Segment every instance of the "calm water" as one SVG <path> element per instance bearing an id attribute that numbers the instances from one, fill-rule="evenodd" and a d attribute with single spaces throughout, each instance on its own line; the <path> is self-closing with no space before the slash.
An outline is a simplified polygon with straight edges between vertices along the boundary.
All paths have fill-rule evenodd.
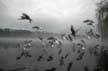
<path id="1" fill-rule="evenodd" d="M 59 46 L 57 46 L 53 48 L 51 48 L 45 45 L 48 42 L 44 41 L 45 42 L 44 44 L 39 40 L 36 38 L 37 39 L 27 38 L 0 38 L 0 68 L 3 68 L 4 70 L 5 71 L 12 71 L 12 69 L 16 69 L 26 67 L 26 69 L 18 70 L 16 71 L 45 71 L 45 69 L 53 67 L 55 67 L 58 69 L 55 71 L 67 71 L 68 63 L 71 61 L 73 61 L 73 65 L 72 66 L 71 71 L 84 71 L 83 67 L 86 66 L 88 66 L 89 70 L 92 71 L 96 67 L 98 59 L 98 56 L 92 55 L 89 54 L 89 50 L 90 48 L 94 48 L 95 45 L 100 43 L 95 39 L 94 38 L 87 40 L 89 39 L 85 39 L 86 43 L 86 49 L 83 51 L 81 52 L 85 52 L 84 57 L 83 56 L 82 60 L 78 61 L 75 59 L 77 58 L 79 54 L 77 52 L 73 52 L 72 47 L 73 49 L 72 45 L 73 46 L 72 42 L 67 41 L 67 40 L 64 41 L 60 40 L 62 41 L 62 45 L 61 50 L 62 48 L 62 52 L 59 56 L 58 53 L 58 52 L 60 48 L 57 47 Z M 16 56 L 17 57 L 21 54 L 21 50 L 18 46 L 18 44 L 23 44 L 26 39 L 30 39 L 34 42 L 32 42 L 32 46 L 33 47 L 29 48 L 30 53 L 32 56 L 31 58 L 27 57 L 23 57 L 19 60 L 16 60 Z M 69 55 L 64 61 L 64 65 L 62 66 L 59 65 L 59 63 L 61 56 L 65 56 L 68 52 L 69 54 Z M 53 61 L 51 61 L 47 62 L 48 55 L 49 57 L 51 55 L 54 57 Z M 37 59 L 39 55 L 43 55 L 43 59 L 39 62 L 38 63 Z M 77 44 L 79 41 L 79 39 L 84 39 L 82 38 L 78 38 L 78 41 L 77 39 L 73 41 L 75 41 Z M 79 50 L 77 49 L 79 48 L 75 47 L 76 50 Z"/>

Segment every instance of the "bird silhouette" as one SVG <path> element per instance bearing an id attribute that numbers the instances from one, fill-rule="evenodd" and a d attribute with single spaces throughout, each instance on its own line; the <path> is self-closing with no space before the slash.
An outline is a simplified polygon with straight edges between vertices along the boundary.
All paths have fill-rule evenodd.
<path id="1" fill-rule="evenodd" d="M 88 23 L 86 24 L 94 27 L 95 27 L 93 23 L 94 23 L 94 21 L 89 19 L 85 20 L 84 19 L 83 23 Z"/>
<path id="2" fill-rule="evenodd" d="M 86 43 L 83 39 L 79 40 L 84 44 L 86 44 Z"/>
<path id="3" fill-rule="evenodd" d="M 85 23 L 89 22 L 94 23 L 94 21 L 89 19 L 87 19 L 82 22 Z"/>
<path id="4" fill-rule="evenodd" d="M 72 60 L 70 63 L 68 63 L 67 71 L 71 71 L 71 68 L 73 64 Z"/>
<path id="5" fill-rule="evenodd" d="M 39 30 L 42 29 L 38 26 L 35 26 L 31 28 Z"/>
<path id="6" fill-rule="evenodd" d="M 43 39 L 43 38 L 39 36 L 38 39 L 42 41 Z"/>
<path id="7" fill-rule="evenodd" d="M 74 36 L 75 38 L 76 34 L 73 24 L 72 26 L 71 24 L 71 30 L 70 28 L 72 36 Z"/>
<path id="8" fill-rule="evenodd" d="M 21 59 L 23 57 L 32 57 L 32 55 L 30 53 L 29 49 L 27 49 L 31 47 L 31 42 L 33 41 L 29 40 L 25 40 L 27 41 L 24 41 L 24 43 L 22 47 L 19 43 L 19 48 L 21 48 L 21 51 L 20 56 L 16 57 L 17 60 Z"/>
<path id="9" fill-rule="evenodd" d="M 80 53 L 81 51 L 86 49 L 85 45 L 81 43 L 79 43 L 77 44 L 78 50 L 77 52 Z"/>
<path id="10" fill-rule="evenodd" d="M 27 13 L 22 13 L 22 15 L 20 19 L 18 20 L 29 20 L 30 24 L 32 21 L 32 20 L 29 15 L 25 14 Z"/>
<path id="11" fill-rule="evenodd" d="M 83 51 L 82 54 L 81 52 L 76 60 L 78 60 L 78 61 L 82 59 L 85 53 Z"/>
<path id="12" fill-rule="evenodd" d="M 89 38 L 96 36 L 95 35 L 93 29 L 91 29 L 87 32 L 86 33 Z"/>
<path id="13" fill-rule="evenodd" d="M 42 57 L 44 56 L 40 55 L 37 60 L 38 61 L 42 61 L 40 60 L 44 58 Z"/>
<path id="14" fill-rule="evenodd" d="M 67 53 L 64 58 L 66 59 L 69 55 L 69 53 Z"/>
<path id="15" fill-rule="evenodd" d="M 98 41 L 100 38 L 100 34 L 97 34 L 96 32 L 95 37 Z"/>
<path id="16" fill-rule="evenodd" d="M 61 48 L 58 52 L 58 55 L 60 55 L 62 51 L 62 50 Z"/>
<path id="17" fill-rule="evenodd" d="M 55 41 L 56 39 L 56 38 L 52 36 L 53 37 L 48 37 L 47 40 L 51 40 Z"/>
<path id="18" fill-rule="evenodd" d="M 47 60 L 48 61 L 52 61 L 53 60 L 53 56 L 49 56 Z"/>
<path id="19" fill-rule="evenodd" d="M 68 34 L 68 37 L 71 42 L 73 40 L 70 34 Z"/>

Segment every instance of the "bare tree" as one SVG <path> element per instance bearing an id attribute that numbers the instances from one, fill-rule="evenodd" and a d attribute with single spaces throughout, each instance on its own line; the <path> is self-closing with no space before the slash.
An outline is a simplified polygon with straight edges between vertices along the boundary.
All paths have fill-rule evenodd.
<path id="1" fill-rule="evenodd" d="M 97 14 L 96 12 L 97 16 L 97 17 L 99 25 L 98 24 L 101 34 L 102 40 L 103 42 L 104 38 L 106 38 L 108 34 L 107 30 L 108 32 L 108 0 L 101 0 L 97 5 L 98 9 L 97 7 Z"/>
<path id="2" fill-rule="evenodd" d="M 100 70 L 99 71 L 108 71 L 108 49 L 107 49 L 108 47 L 107 47 L 108 45 L 106 46 L 108 40 L 107 41 L 105 41 L 108 38 L 107 36 L 108 36 L 108 0 L 101 0 L 100 3 L 97 4 L 97 6 L 98 8 L 97 8 L 97 19 L 98 19 L 99 27 L 101 33 L 101 38 L 102 38 L 102 45 L 104 45 L 101 47 L 101 53 L 99 58 L 99 68 Z M 103 44 L 103 42 L 105 43 Z M 105 44 L 105 45 L 104 44 Z"/>

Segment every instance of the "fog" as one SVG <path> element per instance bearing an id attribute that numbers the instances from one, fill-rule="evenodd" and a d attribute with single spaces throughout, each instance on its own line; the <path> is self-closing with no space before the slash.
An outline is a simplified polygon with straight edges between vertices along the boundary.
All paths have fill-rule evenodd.
<path id="1" fill-rule="evenodd" d="M 66 32 L 68 31 L 71 24 L 72 24 L 77 27 L 80 26 L 84 27 L 83 26 L 85 25 L 81 22 L 86 19 L 91 19 L 95 21 L 96 23 L 96 14 L 95 16 L 96 6 L 97 0 L 22 0 L 24 1 L 20 0 L 0 0 L 0 27 L 2 28 L 6 28 L 23 29 L 32 30 L 32 28 L 30 27 L 37 25 L 43 27 L 43 30 L 50 32 Z M 30 25 L 28 21 L 21 21 L 17 19 L 21 16 L 21 15 L 23 12 L 28 14 L 33 20 L 33 21 Z"/>

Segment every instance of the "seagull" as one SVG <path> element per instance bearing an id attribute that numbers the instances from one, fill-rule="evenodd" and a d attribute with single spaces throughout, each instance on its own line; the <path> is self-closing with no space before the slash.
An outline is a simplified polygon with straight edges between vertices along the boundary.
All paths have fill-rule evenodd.
<path id="1" fill-rule="evenodd" d="M 70 39 L 71 42 L 73 40 L 70 34 L 68 34 L 68 38 Z"/>
<path id="2" fill-rule="evenodd" d="M 83 51 L 78 57 L 76 60 L 78 60 L 78 61 L 82 59 L 85 53 Z"/>
<path id="3" fill-rule="evenodd" d="M 100 38 L 100 34 L 95 34 L 95 38 L 99 40 Z"/>
<path id="4" fill-rule="evenodd" d="M 60 35 L 62 40 L 64 41 L 66 39 L 65 34 L 62 34 Z"/>
<path id="5" fill-rule="evenodd" d="M 58 46 L 58 48 L 61 48 L 62 46 L 62 42 L 60 40 L 56 40 L 55 42 Z"/>
<path id="6" fill-rule="evenodd" d="M 29 51 L 25 48 L 23 48 L 23 50 L 20 55 L 21 56 L 16 57 L 17 60 L 21 59 L 23 56 L 26 57 L 32 57 L 32 55 L 30 55 Z"/>
<path id="7" fill-rule="evenodd" d="M 69 64 L 68 62 L 68 66 L 67 71 L 71 71 L 71 68 L 73 64 L 72 60 Z"/>
<path id="8" fill-rule="evenodd" d="M 48 38 L 47 39 L 47 40 L 51 40 L 55 41 L 57 39 L 54 37 L 50 37 Z"/>
<path id="9" fill-rule="evenodd" d="M 31 40 L 25 40 L 24 43 L 25 44 L 31 43 L 33 41 Z"/>
<path id="10" fill-rule="evenodd" d="M 50 40 L 48 43 L 49 46 L 51 47 L 55 47 L 55 44 L 53 40 Z"/>
<path id="11" fill-rule="evenodd" d="M 72 36 L 76 37 L 74 36 L 76 36 L 76 32 L 73 25 L 71 25 L 71 30 L 70 28 Z"/>
<path id="12" fill-rule="evenodd" d="M 31 28 L 39 30 L 42 29 L 38 26 L 35 26 Z"/>
<path id="13" fill-rule="evenodd" d="M 30 24 L 32 21 L 32 20 L 29 15 L 25 14 L 27 13 L 22 13 L 22 15 L 20 19 L 18 20 L 29 20 Z"/>
<path id="14" fill-rule="evenodd" d="M 86 44 L 86 43 L 83 39 L 79 40 L 84 44 Z"/>
<path id="15" fill-rule="evenodd" d="M 47 60 L 48 61 L 52 61 L 53 59 L 52 55 L 51 57 L 50 55 Z"/>
<path id="16" fill-rule="evenodd" d="M 26 43 L 22 46 L 24 47 L 21 47 L 20 43 L 19 46 L 21 49 L 22 50 L 20 56 L 16 57 L 17 60 L 21 59 L 23 56 L 26 57 L 32 57 L 32 56 L 29 51 L 28 48 L 32 46 L 30 45 L 32 44 Z"/>
<path id="17" fill-rule="evenodd" d="M 90 24 L 94 23 L 94 21 L 89 19 L 87 19 L 82 22 L 84 23 L 92 23 Z"/>
<path id="18" fill-rule="evenodd" d="M 78 52 L 79 54 L 81 50 L 85 50 L 86 49 L 84 45 L 85 44 L 79 43 L 77 45 L 79 49 L 78 48 Z"/>
<path id="19" fill-rule="evenodd" d="M 69 55 L 69 53 L 67 53 L 64 58 L 66 59 Z"/>
<path id="20" fill-rule="evenodd" d="M 87 32 L 86 33 L 88 37 L 89 40 L 90 38 L 95 36 L 93 30 L 94 29 L 91 29 Z"/>
<path id="21" fill-rule="evenodd" d="M 59 56 L 61 54 L 62 50 L 61 48 L 58 52 Z"/>
<path id="22" fill-rule="evenodd" d="M 37 60 L 38 61 L 42 61 L 40 60 L 44 58 L 42 57 L 44 56 L 40 55 Z"/>
<path id="23" fill-rule="evenodd" d="M 86 25 L 89 25 L 95 27 L 93 23 L 95 22 L 92 20 L 86 19 L 88 20 L 84 20 L 83 23 L 89 23 Z"/>
<path id="24" fill-rule="evenodd" d="M 39 36 L 39 38 L 38 36 L 39 40 L 41 40 L 42 42 L 43 38 Z"/>

